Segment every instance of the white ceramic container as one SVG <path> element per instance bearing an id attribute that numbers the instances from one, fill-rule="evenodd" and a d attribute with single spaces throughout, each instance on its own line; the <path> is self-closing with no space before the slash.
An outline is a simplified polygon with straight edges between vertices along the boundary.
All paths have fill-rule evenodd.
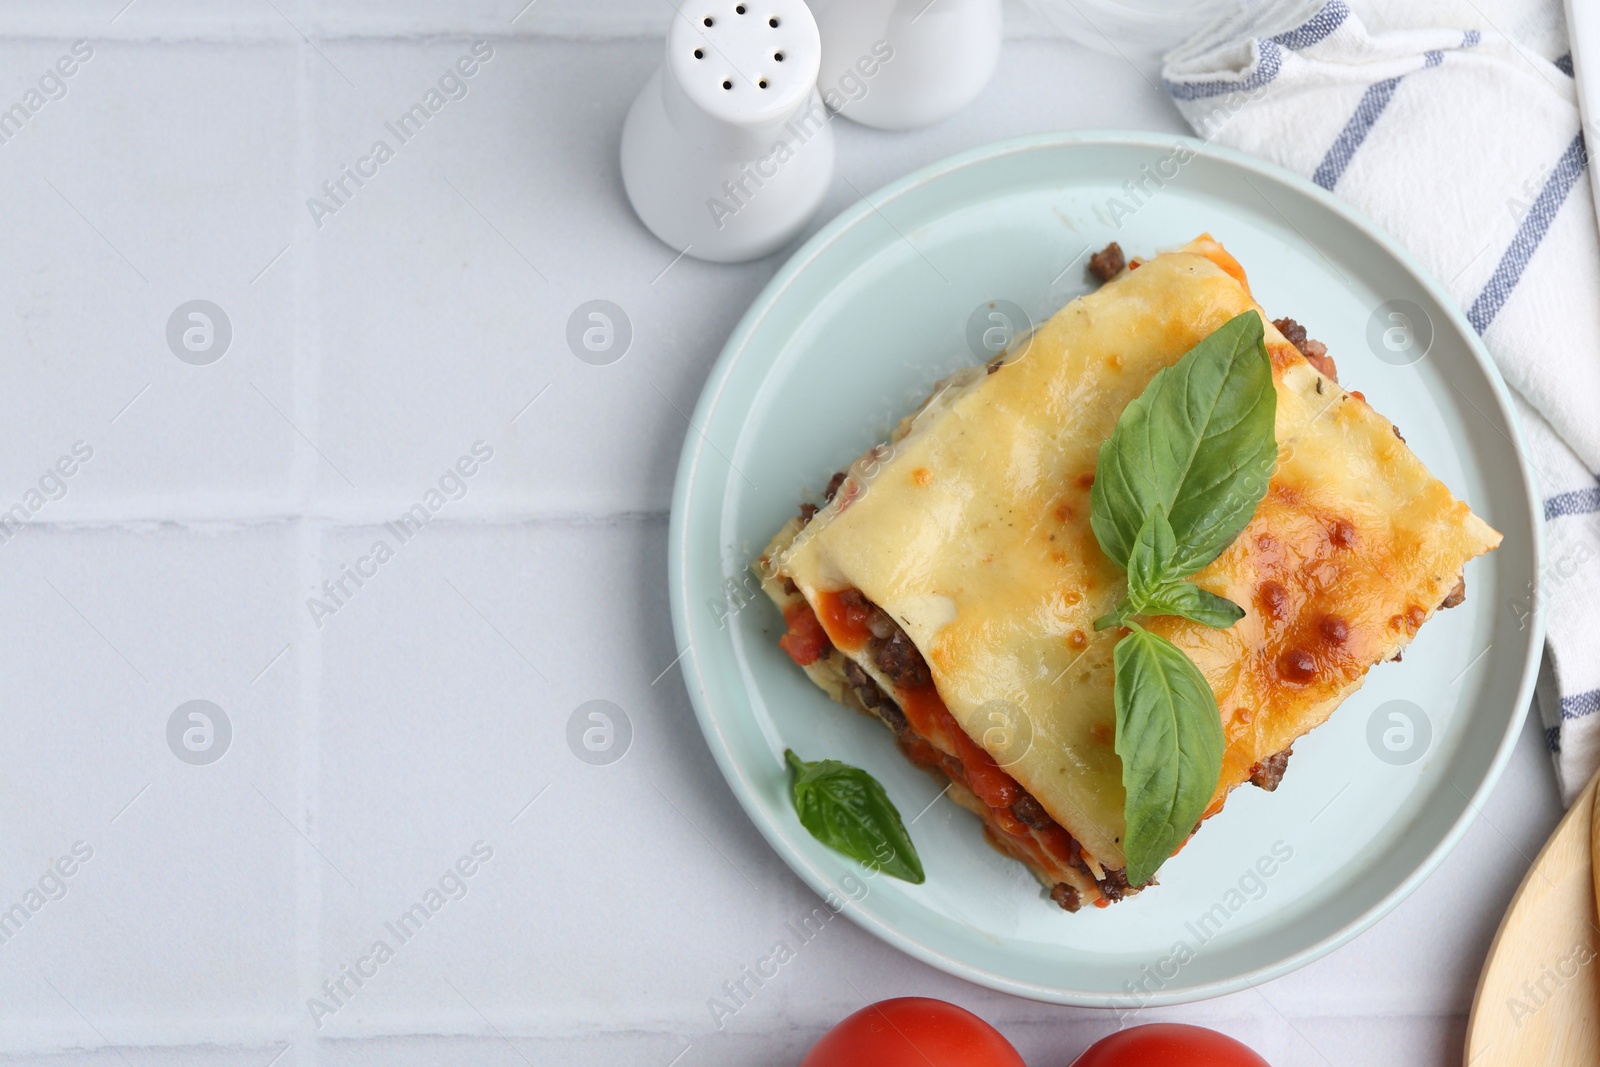
<path id="1" fill-rule="evenodd" d="M 718 0 L 702 3 L 692 1 L 679 6 L 668 31 L 665 62 L 638 95 L 625 121 L 621 145 L 621 168 L 627 195 L 641 221 L 666 244 L 695 258 L 725 262 L 754 259 L 781 248 L 799 233 L 819 208 L 833 175 L 834 147 L 831 119 L 816 88 L 821 49 L 816 22 L 803 0 Z"/>
<path id="2" fill-rule="evenodd" d="M 898 130 L 930 125 L 948 117 L 975 99 L 991 78 L 1000 54 L 1003 26 L 1000 0 L 814 0 L 813 7 L 823 43 L 819 86 L 829 107 L 851 120 L 877 128 Z"/>

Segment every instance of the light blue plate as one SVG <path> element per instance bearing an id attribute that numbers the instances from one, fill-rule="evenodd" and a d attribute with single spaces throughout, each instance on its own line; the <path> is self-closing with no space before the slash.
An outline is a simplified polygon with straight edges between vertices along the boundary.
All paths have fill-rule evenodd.
<path id="1" fill-rule="evenodd" d="M 1413 890 L 1459 839 L 1502 769 L 1532 689 L 1542 635 L 1528 599 L 1538 573 L 1540 514 L 1506 389 L 1476 336 L 1439 286 L 1394 242 L 1329 194 L 1269 164 L 1192 141 L 1133 132 L 1036 136 L 975 150 L 917 172 L 848 209 L 795 254 L 742 319 L 712 373 L 695 412 L 675 486 L 670 541 L 671 600 L 686 682 L 707 741 L 734 793 L 775 850 L 816 891 L 851 899 L 845 914 L 880 938 L 941 969 L 998 990 L 1060 1003 L 1130 1007 L 1216 996 L 1303 965 L 1364 930 Z M 1183 243 L 1207 230 L 1246 266 L 1257 300 L 1275 316 L 1293 316 L 1330 347 L 1343 382 L 1395 421 L 1427 466 L 1506 537 L 1500 549 L 1468 567 L 1468 601 L 1427 624 L 1400 664 L 1383 664 L 1326 725 L 1301 740 L 1275 794 L 1245 787 L 1161 873 L 1162 885 L 1119 905 L 1068 915 L 1049 903 L 1029 873 L 986 846 L 978 824 L 901 757 L 884 727 L 827 700 L 775 645 L 783 621 L 758 590 L 747 566 L 803 498 L 878 439 L 946 373 L 978 359 L 968 338 L 972 312 L 1003 299 L 1038 322 L 1088 288 L 1083 259 L 1113 238 L 1132 256 Z M 813 840 L 793 815 L 781 753 L 787 745 L 807 759 L 840 758 L 876 775 L 910 824 L 928 875 L 922 887 L 875 877 Z M 1408 301 L 1413 340 L 1432 334 L 1425 358 L 1408 364 L 1392 301 Z M 1398 699 L 1420 708 L 1421 722 L 1390 718 Z"/>

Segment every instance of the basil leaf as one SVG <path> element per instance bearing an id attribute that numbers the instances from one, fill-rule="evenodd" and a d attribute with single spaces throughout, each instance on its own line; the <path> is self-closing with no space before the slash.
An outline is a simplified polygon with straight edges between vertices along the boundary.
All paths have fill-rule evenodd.
<path id="1" fill-rule="evenodd" d="M 1125 625 L 1133 610 L 1131 603 L 1125 597 L 1114 610 L 1094 620 L 1093 629 L 1098 632 L 1108 628 Z"/>
<path id="2" fill-rule="evenodd" d="M 1185 572 L 1178 571 L 1173 567 L 1177 549 L 1175 535 L 1162 505 L 1157 502 L 1146 517 L 1132 546 L 1126 566 L 1130 599 L 1137 605 L 1146 591 L 1168 584 L 1184 576 Z"/>
<path id="3" fill-rule="evenodd" d="M 1200 670 L 1179 648 L 1131 620 L 1137 615 L 1172 615 L 1227 629 L 1245 614 L 1242 607 L 1183 580 L 1211 562 L 1239 535 L 1263 498 L 1276 461 L 1276 394 L 1260 316 L 1252 310 L 1230 320 L 1165 369 L 1126 407 L 1100 451 L 1091 496 L 1091 525 L 1103 552 L 1127 572 L 1128 594 L 1094 625 L 1097 630 L 1116 625 L 1132 628 L 1114 647 L 1115 750 L 1121 760 L 1126 798 L 1123 846 L 1129 885 L 1142 887 L 1195 829 L 1220 778 L 1224 741 L 1217 701 Z"/>
<path id="4" fill-rule="evenodd" d="M 1141 529 L 1156 505 L 1164 508 L 1177 544 L 1169 564 L 1177 575 L 1190 575 L 1213 560 L 1244 528 L 1264 495 L 1276 458 L 1274 431 L 1276 396 L 1260 315 L 1252 310 L 1233 318 L 1196 345 L 1175 364 L 1158 372 L 1141 395 L 1127 406 L 1100 452 L 1091 497 L 1091 525 L 1106 556 L 1127 569 Z"/>
<path id="5" fill-rule="evenodd" d="M 1194 831 L 1220 779 L 1224 742 L 1220 716 L 1212 691 L 1201 672 L 1180 649 L 1161 637 L 1137 626 L 1117 644 L 1114 652 L 1116 733 L 1115 748 L 1121 759 L 1126 797 L 1126 827 L 1123 842 L 1128 883 L 1134 887 L 1145 885 L 1160 866 Z"/>
<path id="6" fill-rule="evenodd" d="M 792 772 L 791 794 L 800 823 L 820 842 L 872 868 L 917 885 L 926 880 L 917 852 L 899 814 L 880 783 L 866 771 L 834 760 L 803 762 L 789 749 L 784 756 Z"/>
<path id="7" fill-rule="evenodd" d="M 1130 602 L 1137 613 L 1150 616 L 1169 615 L 1178 616 L 1219 629 L 1227 629 L 1245 615 L 1244 609 L 1230 600 L 1186 582 L 1171 582 L 1143 592 Z"/>
<path id="8" fill-rule="evenodd" d="M 1132 614 L 1181 616 L 1216 628 L 1228 629 L 1245 614 L 1243 609 L 1227 599 L 1180 580 L 1184 573 L 1173 563 L 1177 550 L 1175 535 L 1160 504 L 1156 504 L 1146 519 L 1131 550 L 1127 568 L 1128 592 L 1126 601 L 1107 618 L 1119 622 Z"/>

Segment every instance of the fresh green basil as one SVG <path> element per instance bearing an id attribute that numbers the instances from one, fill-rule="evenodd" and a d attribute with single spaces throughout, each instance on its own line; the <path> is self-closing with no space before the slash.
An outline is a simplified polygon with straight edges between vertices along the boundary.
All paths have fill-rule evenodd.
<path id="1" fill-rule="evenodd" d="M 1180 616 L 1213 628 L 1227 629 L 1245 615 L 1243 608 L 1231 601 L 1187 582 L 1172 582 L 1145 592 L 1131 603 L 1135 613 L 1150 616 Z"/>
<path id="2" fill-rule="evenodd" d="M 1144 392 L 1127 406 L 1099 454 L 1091 498 L 1091 526 L 1104 553 L 1127 572 L 1128 592 L 1094 627 L 1129 626 L 1114 650 L 1115 749 L 1122 761 L 1126 827 L 1123 843 L 1129 885 L 1142 886 L 1195 829 L 1219 781 L 1224 745 L 1220 716 L 1214 693 L 1197 667 L 1177 646 L 1140 626 L 1139 616 L 1178 616 L 1225 630 L 1245 615 L 1241 606 L 1184 580 L 1214 560 L 1244 530 L 1263 498 L 1276 461 L 1276 393 L 1260 315 L 1250 310 L 1228 321 L 1150 381 Z"/>
<path id="3" fill-rule="evenodd" d="M 1194 831 L 1216 788 L 1225 744 L 1220 718 L 1211 688 L 1195 664 L 1171 642 L 1134 624 L 1131 632 L 1117 643 L 1114 652 L 1115 749 L 1122 761 L 1122 774 L 1126 797 L 1126 826 L 1123 842 L 1127 881 L 1134 887 L 1145 885 L 1177 847 Z"/>
<path id="4" fill-rule="evenodd" d="M 1212 561 L 1242 530 L 1263 497 L 1275 463 L 1277 449 L 1273 433 L 1276 399 L 1260 315 L 1252 309 L 1230 320 L 1200 342 L 1173 365 L 1158 372 L 1141 395 L 1127 406 L 1100 452 L 1091 497 L 1091 526 L 1106 556 L 1126 569 L 1142 526 L 1157 505 L 1165 511 L 1176 542 L 1169 566 L 1179 575 L 1191 574 Z"/>
<path id="5" fill-rule="evenodd" d="M 1176 537 L 1161 505 L 1157 504 L 1146 519 L 1130 555 L 1127 572 L 1129 585 L 1125 614 L 1161 615 L 1177 615 L 1217 628 L 1227 628 L 1244 615 L 1243 609 L 1228 600 L 1181 580 L 1185 573 L 1174 561 L 1177 554 Z"/>
<path id="6" fill-rule="evenodd" d="M 1130 598 L 1138 600 L 1146 591 L 1160 587 L 1183 577 L 1186 572 L 1179 571 L 1176 566 L 1177 547 L 1176 536 L 1167 517 L 1164 506 L 1157 502 L 1145 518 L 1132 547 L 1126 565 Z"/>
<path id="7" fill-rule="evenodd" d="M 806 763 L 789 749 L 784 755 L 791 772 L 791 794 L 800 823 L 820 842 L 872 868 L 914 884 L 924 883 L 925 876 L 920 859 L 899 814 L 880 783 L 866 771 L 831 759 Z"/>

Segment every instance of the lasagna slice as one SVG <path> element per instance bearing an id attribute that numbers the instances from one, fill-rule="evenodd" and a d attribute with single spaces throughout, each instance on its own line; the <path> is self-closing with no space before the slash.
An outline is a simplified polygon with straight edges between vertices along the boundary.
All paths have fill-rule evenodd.
<path id="1" fill-rule="evenodd" d="M 1114 738 L 1112 651 L 1119 631 L 1092 627 L 1126 588 L 1123 573 L 1101 553 L 1088 520 L 1098 452 L 1125 407 L 1151 379 L 1228 320 L 1250 309 L 1262 315 L 1277 394 L 1277 464 L 1266 495 L 1243 533 L 1193 581 L 1245 608 L 1245 617 L 1224 631 L 1168 616 L 1147 626 L 1171 640 L 1197 664 L 1217 698 L 1227 747 L 1208 818 L 1242 782 L 1275 787 L 1293 741 L 1322 723 L 1380 661 L 1395 659 L 1436 609 L 1460 602 L 1465 563 L 1496 546 L 1501 537 L 1425 469 L 1389 421 L 1335 381 L 1332 359 L 1290 319 L 1273 324 L 1252 298 L 1243 269 L 1205 234 L 1181 249 L 1129 264 L 1097 257 L 1106 285 L 1070 303 L 995 363 L 954 374 L 883 443 L 836 476 L 820 509 L 809 505 L 781 529 L 757 564 L 765 589 L 784 614 L 784 650 L 833 698 L 887 723 L 907 758 L 950 779 L 950 795 L 981 818 L 990 844 L 1030 867 L 1064 909 L 1107 904 L 1133 892 L 1123 874 L 1124 788 Z"/>

